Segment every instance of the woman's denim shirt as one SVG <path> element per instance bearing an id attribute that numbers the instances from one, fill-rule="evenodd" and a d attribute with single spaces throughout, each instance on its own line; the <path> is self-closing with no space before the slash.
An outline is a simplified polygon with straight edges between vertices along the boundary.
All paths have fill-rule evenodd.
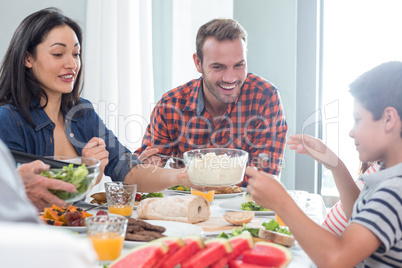
<path id="1" fill-rule="evenodd" d="M 106 144 L 106 149 L 109 153 L 109 162 L 104 171 L 106 175 L 111 177 L 113 181 L 123 181 L 130 168 L 141 162 L 125 147 L 120 143 L 115 135 L 105 125 L 94 109 L 92 104 L 87 100 L 81 98 L 78 104 L 65 113 L 65 132 L 67 137 L 77 152 L 80 157 L 82 154 L 82 150 L 91 138 L 98 137 L 103 138 Z M 30 114 L 35 124 L 35 128 L 27 122 L 19 111 L 14 105 L 7 104 L 0 107 L 0 138 L 10 149 L 29 153 L 41 156 L 54 156 L 54 140 L 53 133 L 56 125 L 50 119 L 44 110 L 40 107 L 32 109 Z"/>

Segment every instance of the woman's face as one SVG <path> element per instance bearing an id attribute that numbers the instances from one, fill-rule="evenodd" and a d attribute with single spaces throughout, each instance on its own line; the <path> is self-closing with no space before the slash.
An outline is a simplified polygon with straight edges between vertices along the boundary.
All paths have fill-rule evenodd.
<path id="1" fill-rule="evenodd" d="M 81 67 L 80 55 L 80 45 L 77 37 L 74 31 L 69 26 L 65 25 L 52 29 L 41 43 L 36 46 L 36 55 L 27 54 L 25 62 L 25 66 L 32 69 L 32 71 L 44 90 L 47 94 L 49 98 L 56 97 L 60 98 L 62 93 L 70 93 L 73 89 L 76 77 Z"/>

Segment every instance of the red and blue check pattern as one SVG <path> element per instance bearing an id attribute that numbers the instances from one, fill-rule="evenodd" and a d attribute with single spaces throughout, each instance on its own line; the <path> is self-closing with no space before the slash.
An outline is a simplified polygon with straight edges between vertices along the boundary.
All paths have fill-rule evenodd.
<path id="1" fill-rule="evenodd" d="M 271 83 L 256 75 L 249 73 L 235 102 L 228 105 L 228 109 L 224 115 L 214 121 L 215 125 L 210 124 L 213 119 L 203 105 L 202 93 L 202 78 L 195 79 L 164 94 L 151 114 L 151 121 L 147 128 L 141 147 L 135 153 L 139 154 L 147 147 L 158 147 L 161 154 L 182 157 L 184 152 L 195 149 L 206 148 L 238 148 L 248 152 L 250 164 L 256 166 L 259 153 L 266 153 L 270 158 L 270 163 L 266 166 L 265 171 L 275 175 L 279 174 L 282 163 L 283 153 L 286 140 L 287 125 L 282 105 L 278 91 Z"/>

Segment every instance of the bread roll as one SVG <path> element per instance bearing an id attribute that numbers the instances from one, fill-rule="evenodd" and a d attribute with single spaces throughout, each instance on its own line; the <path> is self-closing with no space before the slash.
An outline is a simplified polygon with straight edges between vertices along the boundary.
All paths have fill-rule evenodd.
<path id="1" fill-rule="evenodd" d="M 141 201 L 137 208 L 137 213 L 140 218 L 152 220 L 160 220 L 177 221 L 189 223 L 196 223 L 208 220 L 210 216 L 210 206 L 208 201 L 204 197 L 193 195 L 184 195 L 182 196 L 171 196 L 160 198 L 148 198 Z"/>
<path id="2" fill-rule="evenodd" d="M 245 223 L 249 223 L 253 218 L 255 214 L 255 213 L 251 211 L 245 211 L 243 212 L 227 212 L 223 214 L 224 219 L 228 222 L 235 225 L 242 225 Z"/>
<path id="3" fill-rule="evenodd" d="M 291 246 L 295 239 L 293 235 L 289 235 L 272 231 L 266 230 L 265 227 L 260 227 L 258 235 L 258 237 L 262 238 L 269 241 L 289 247 Z"/>

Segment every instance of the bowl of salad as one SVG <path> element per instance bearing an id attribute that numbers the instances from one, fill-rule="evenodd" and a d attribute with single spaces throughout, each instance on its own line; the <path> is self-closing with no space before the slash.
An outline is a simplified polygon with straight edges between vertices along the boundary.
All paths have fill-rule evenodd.
<path id="1" fill-rule="evenodd" d="M 50 169 L 41 173 L 41 175 L 48 178 L 61 180 L 72 184 L 76 187 L 77 191 L 73 193 L 68 192 L 59 190 L 48 190 L 50 191 L 61 199 L 65 200 L 68 203 L 74 202 L 83 199 L 92 188 L 93 188 L 97 181 L 98 176 L 100 172 L 100 161 L 96 159 L 87 157 L 58 156 L 51 157 L 46 157 L 51 159 L 61 161 L 66 163 L 66 165 L 59 169 Z"/>

